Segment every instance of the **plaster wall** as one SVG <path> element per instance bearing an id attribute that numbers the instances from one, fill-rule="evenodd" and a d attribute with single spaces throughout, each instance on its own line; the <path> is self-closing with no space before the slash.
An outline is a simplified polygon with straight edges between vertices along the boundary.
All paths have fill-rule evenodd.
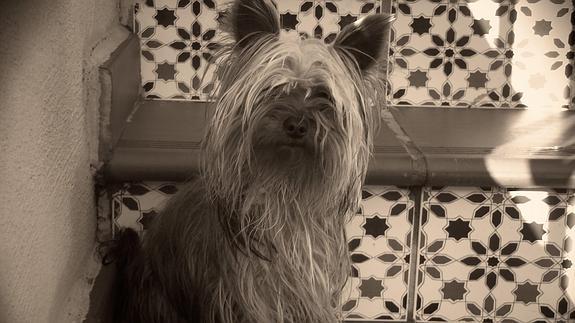
<path id="1" fill-rule="evenodd" d="M 97 165 L 98 107 L 99 85 L 94 75 L 100 62 L 93 57 L 94 50 L 119 24 L 119 1 L 71 0 L 23 1 L 2 1 L 0 5 L 0 322 L 69 322 L 79 320 L 68 313 L 70 296 L 80 281 L 89 284 L 85 276 L 87 264 L 91 263 L 94 245 L 96 213 L 91 165 Z"/>

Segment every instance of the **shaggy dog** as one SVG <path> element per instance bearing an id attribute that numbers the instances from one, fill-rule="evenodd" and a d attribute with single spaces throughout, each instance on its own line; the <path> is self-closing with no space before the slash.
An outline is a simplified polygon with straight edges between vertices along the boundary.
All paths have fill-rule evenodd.
<path id="1" fill-rule="evenodd" d="M 197 179 L 187 184 L 155 219 L 141 241 L 135 231 L 125 230 L 119 235 L 114 253 L 120 273 L 115 315 L 116 322 L 128 323 L 169 322 L 283 323 L 288 322 L 333 323 L 341 320 L 340 306 L 341 292 L 350 270 L 344 225 L 358 207 L 380 109 L 384 103 L 384 81 L 374 67 L 384 48 L 384 36 L 391 20 L 389 15 L 370 15 L 345 27 L 330 45 L 319 40 L 290 37 L 280 32 L 279 14 L 270 0 L 236 0 L 226 16 L 232 41 L 217 55 L 219 85 L 203 145 L 201 169 Z"/>

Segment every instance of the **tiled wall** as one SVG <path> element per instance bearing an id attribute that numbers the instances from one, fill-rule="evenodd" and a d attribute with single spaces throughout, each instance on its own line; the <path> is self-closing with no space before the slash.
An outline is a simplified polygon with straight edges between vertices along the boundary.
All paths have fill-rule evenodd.
<path id="1" fill-rule="evenodd" d="M 572 72 L 575 43 L 573 0 L 393 0 L 391 8 L 397 19 L 393 24 L 390 55 L 390 84 L 389 99 L 392 104 L 412 105 L 494 107 L 524 107 L 548 109 L 559 109 L 575 102 L 575 90 L 570 90 L 575 83 L 575 77 Z M 136 6 L 135 29 L 141 37 L 142 53 L 142 83 L 147 99 L 205 99 L 213 86 L 213 66 L 208 63 L 217 43 L 219 14 L 227 0 L 143 0 Z M 326 1 L 281 0 L 277 2 L 283 28 L 330 41 L 341 28 L 361 16 L 380 11 L 381 0 L 352 0 Z"/>
<path id="2" fill-rule="evenodd" d="M 552 322 L 566 322 L 575 320 L 575 244 L 575 201 L 573 192 L 561 191 L 527 191 L 490 188 L 447 188 L 424 188 L 420 220 L 419 263 L 417 270 L 417 295 L 416 318 L 421 320 L 476 321 L 488 320 L 514 322 L 532 322 L 536 320 Z"/>
<path id="3" fill-rule="evenodd" d="M 147 0 L 136 4 L 135 29 L 140 36 L 142 49 L 141 63 L 142 83 L 147 98 L 156 99 L 181 99 L 206 100 L 213 87 L 213 66 L 209 62 L 216 47 L 219 34 L 218 21 L 220 15 L 230 0 Z M 285 31 L 296 32 L 305 37 L 318 37 L 330 43 L 342 27 L 356 20 L 363 15 L 380 12 L 380 0 L 312 1 L 282 0 L 276 1 L 282 26 Z"/>
<path id="4" fill-rule="evenodd" d="M 395 104 L 449 106 L 507 107 L 558 108 L 569 104 L 569 91 L 572 81 L 574 35 L 571 23 L 575 17 L 572 0 L 477 0 L 455 1 L 425 0 L 395 0 L 393 10 L 398 18 L 393 26 L 392 49 L 392 61 L 393 70 L 390 76 L 392 84 L 391 102 Z"/>
<path id="5" fill-rule="evenodd" d="M 343 309 L 348 319 L 359 318 L 406 320 L 407 315 L 407 305 L 409 285 L 409 269 L 410 263 L 412 227 L 409 222 L 413 221 L 415 209 L 413 195 L 410 190 L 393 187 L 370 186 L 364 188 L 360 213 L 353 217 L 347 227 L 347 234 L 352 262 L 352 273 L 344 292 L 344 302 Z"/>
<path id="6" fill-rule="evenodd" d="M 451 187 L 415 189 L 379 186 L 365 186 L 363 192 L 361 212 L 354 216 L 347 228 L 352 263 L 352 275 L 346 287 L 343 309 L 348 319 L 365 319 L 371 321 L 404 320 L 412 318 L 422 321 L 520 322 L 575 322 L 575 190 L 533 191 L 492 188 L 471 188 Z M 178 184 L 150 182 L 126 184 L 113 194 L 113 228 L 126 227 L 142 230 L 170 196 L 178 190 Z"/>

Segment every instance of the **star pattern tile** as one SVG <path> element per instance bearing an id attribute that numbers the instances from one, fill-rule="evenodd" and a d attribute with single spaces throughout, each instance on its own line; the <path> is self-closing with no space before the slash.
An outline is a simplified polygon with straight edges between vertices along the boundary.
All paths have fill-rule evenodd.
<path id="1" fill-rule="evenodd" d="M 165 202 L 178 191 L 178 188 L 183 184 L 166 182 L 142 182 L 140 183 L 125 183 L 112 194 L 112 232 L 114 233 L 123 228 L 131 228 L 138 232 L 144 232 L 150 222 L 158 212 L 162 209 Z"/>
<path id="2" fill-rule="evenodd" d="M 134 31 L 140 36 L 141 50 L 141 66 L 142 88 L 147 99 L 208 100 L 217 83 L 214 73 L 215 64 L 212 59 L 214 53 L 218 48 L 222 36 L 219 26 L 222 14 L 229 4 L 229 0 L 150 0 L 138 2 L 135 7 Z M 342 28 L 363 16 L 381 11 L 381 0 L 352 0 L 338 1 L 316 0 L 312 1 L 292 0 L 275 1 L 279 13 L 283 32 L 296 32 L 302 37 L 316 37 L 330 43 Z"/>
<path id="3" fill-rule="evenodd" d="M 465 282 L 458 282 L 456 279 L 451 281 L 443 283 L 443 287 L 441 288 L 441 292 L 443 295 L 443 299 L 449 299 L 453 301 L 462 300 L 464 299 L 464 296 L 468 291 L 465 286 Z"/>
<path id="4" fill-rule="evenodd" d="M 573 72 L 575 32 L 572 26 L 574 12 L 570 0 L 531 0 L 527 1 L 507 0 L 382 0 L 393 2 L 392 9 L 397 18 L 393 25 L 390 50 L 389 97 L 391 103 L 401 105 L 461 106 L 513 108 L 522 107 L 540 108 L 575 107 L 575 76 Z M 146 97 L 150 99 L 171 99 L 206 100 L 215 86 L 214 65 L 210 59 L 216 49 L 220 35 L 218 23 L 227 0 L 156 0 L 139 2 L 135 8 L 134 28 L 141 38 L 142 84 Z M 295 32 L 304 37 L 319 37 L 330 43 L 341 28 L 363 16 L 381 10 L 380 0 L 309 1 L 299 0 L 276 1 L 284 32 Z M 174 64 L 175 74 L 160 74 L 157 65 L 167 63 Z"/>
<path id="5" fill-rule="evenodd" d="M 515 0 L 394 0 L 392 9 L 397 18 L 393 25 L 390 47 L 389 100 L 396 105 L 415 105 L 512 108 L 547 108 L 574 107 L 573 45 L 575 32 L 572 26 L 574 13 L 571 1 L 563 0 L 552 1 L 540 0 L 521 1 Z"/>
<path id="6" fill-rule="evenodd" d="M 365 219 L 365 224 L 362 225 L 366 235 L 370 235 L 374 238 L 377 238 L 381 236 L 385 236 L 385 232 L 389 229 L 389 226 L 386 224 L 387 220 L 376 215 L 375 217 Z"/>
<path id="7" fill-rule="evenodd" d="M 572 27 L 574 13 L 569 0 L 533 0 L 527 1 L 505 0 L 466 1 L 436 0 L 393 0 L 393 12 L 398 16 L 393 26 L 390 48 L 389 98 L 391 103 L 401 105 L 461 106 L 516 108 L 526 107 L 539 108 L 575 107 L 575 77 L 573 70 L 575 32 Z M 227 2 L 223 0 L 157 0 L 139 2 L 135 9 L 134 29 L 140 36 L 142 48 L 141 53 L 142 86 L 147 99 L 171 99 L 206 100 L 215 86 L 214 65 L 210 59 L 217 48 L 219 33 L 218 22 Z M 341 28 L 363 16 L 381 10 L 380 0 L 313 1 L 297 0 L 283 0 L 277 3 L 283 31 L 299 33 L 303 37 L 319 37 L 330 43 Z M 157 67 L 167 63 L 172 64 L 174 72 L 167 73 Z"/>
<path id="8" fill-rule="evenodd" d="M 458 241 L 464 238 L 468 238 L 469 233 L 473 230 L 470 226 L 470 221 L 465 221 L 461 219 L 457 219 L 453 221 L 450 220 L 448 225 L 445 229 L 448 233 L 448 237 L 453 238 Z"/>
<path id="9" fill-rule="evenodd" d="M 421 209 L 421 226 L 415 318 L 422 321 L 525 322 L 567 322 L 575 317 L 574 293 L 569 290 L 575 290 L 572 268 L 574 232 L 569 226 L 569 220 L 575 210 L 573 191 L 561 190 L 537 191 L 490 188 L 439 187 L 435 188 L 424 188 Z"/>
<path id="10" fill-rule="evenodd" d="M 408 270 L 410 264 L 409 257 L 411 250 L 411 225 L 414 207 L 414 200 L 409 190 L 392 187 L 376 186 L 364 186 L 362 194 L 362 202 L 358 214 L 354 216 L 347 226 L 347 233 L 352 263 L 352 275 L 344 289 L 343 298 L 343 308 L 346 318 L 352 320 L 358 319 L 381 320 L 405 320 L 407 312 Z"/>
<path id="11" fill-rule="evenodd" d="M 381 321 L 395 320 L 406 321 L 409 303 L 415 304 L 415 319 L 420 321 L 535 322 L 571 322 L 575 317 L 575 190 L 530 191 L 495 188 L 474 188 L 436 187 L 423 189 L 421 201 L 417 258 L 412 261 L 411 235 L 416 205 L 411 192 L 401 187 L 367 186 L 363 189 L 361 207 L 346 227 L 352 267 L 351 275 L 344 289 L 342 307 L 346 319 Z M 112 203 L 113 226 L 115 231 L 122 227 L 130 227 L 142 233 L 160 210 L 168 198 L 177 192 L 181 184 L 173 183 L 145 182 L 125 184 L 113 194 Z M 416 269 L 415 294 L 408 293 L 410 265 Z"/>
<path id="12" fill-rule="evenodd" d="M 372 299 L 376 297 L 381 297 L 384 287 L 382 284 L 382 280 L 376 279 L 372 277 L 368 278 L 370 279 L 361 279 L 361 282 L 358 288 L 360 291 L 360 297 L 366 297 Z"/>

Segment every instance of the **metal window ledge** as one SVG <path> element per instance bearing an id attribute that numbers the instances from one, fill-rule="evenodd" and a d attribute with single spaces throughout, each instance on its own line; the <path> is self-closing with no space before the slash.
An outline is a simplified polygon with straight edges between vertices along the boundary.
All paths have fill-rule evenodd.
<path id="1" fill-rule="evenodd" d="M 543 110 L 532 107 L 526 110 L 439 108 L 429 107 L 391 107 L 375 143 L 375 151 L 369 167 L 366 183 L 408 186 L 420 185 L 499 186 L 528 188 L 533 187 L 575 187 L 575 111 Z M 102 89 L 102 115 L 103 121 L 100 152 L 105 165 L 104 176 L 109 181 L 134 181 L 155 180 L 178 181 L 185 180 L 197 172 L 200 143 L 206 122 L 207 103 L 179 101 L 139 101 L 139 45 L 136 36 L 131 36 L 101 69 Z"/>
<path id="2" fill-rule="evenodd" d="M 366 183 L 407 186 L 416 185 L 440 185 L 538 187 L 575 187 L 575 111 L 550 112 L 527 110 L 481 110 L 420 107 L 405 108 L 390 108 L 394 118 L 412 142 L 419 155 L 408 154 L 402 143 L 396 139 L 396 134 L 384 124 L 376 140 L 374 155 L 369 167 Z M 114 181 L 130 181 L 153 180 L 180 181 L 185 180 L 197 172 L 200 143 L 206 122 L 207 103 L 170 101 L 143 101 L 129 118 L 106 166 L 107 179 Z"/>

